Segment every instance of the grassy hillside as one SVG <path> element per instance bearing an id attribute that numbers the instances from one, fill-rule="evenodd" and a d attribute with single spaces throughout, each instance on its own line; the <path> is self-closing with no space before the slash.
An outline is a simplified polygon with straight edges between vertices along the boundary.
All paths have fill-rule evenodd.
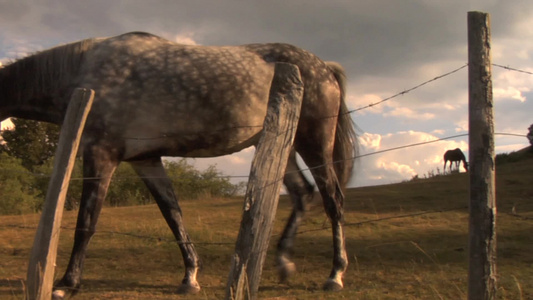
<path id="1" fill-rule="evenodd" d="M 289 284 L 278 284 L 272 250 L 269 255 L 264 269 L 260 292 L 262 299 L 466 299 L 468 223 L 468 175 L 463 173 L 417 180 L 399 184 L 352 189 L 346 192 L 346 233 L 350 264 L 345 279 L 345 290 L 332 294 L 322 292 L 320 288 L 329 273 L 331 265 L 331 237 L 326 217 L 318 201 L 308 214 L 298 236 L 294 257 L 299 272 Z M 119 208 L 105 208 L 100 219 L 99 231 L 92 240 L 87 257 L 82 290 L 75 299 L 181 299 L 174 293 L 183 273 L 181 255 L 155 205 Z M 533 159 L 531 154 L 526 153 L 518 158 L 507 159 L 497 166 L 498 240 L 498 259 L 499 299 L 533 299 Z M 222 299 L 241 215 L 242 199 L 203 199 L 182 202 L 187 227 L 203 261 L 203 268 L 199 278 L 202 288 L 201 294 L 186 299 Z M 23 284 L 31 245 L 39 215 L 0 216 L 0 299 L 22 299 Z M 57 276 L 62 275 L 69 258 L 76 216 L 74 212 L 66 212 L 59 249 Z M 289 213 L 289 200 L 281 198 L 273 240 L 276 240 Z"/>

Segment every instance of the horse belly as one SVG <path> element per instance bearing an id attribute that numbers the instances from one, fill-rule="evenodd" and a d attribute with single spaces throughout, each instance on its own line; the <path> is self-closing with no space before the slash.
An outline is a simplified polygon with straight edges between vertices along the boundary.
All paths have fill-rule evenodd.
<path id="1" fill-rule="evenodd" d="M 253 120 L 246 118 L 252 122 L 247 124 L 258 124 L 253 126 L 245 125 L 245 126 L 235 123 L 228 123 L 225 127 L 219 126 L 209 126 L 212 122 L 202 122 L 202 120 L 193 118 L 188 120 L 188 125 L 181 121 L 178 122 L 174 121 L 174 126 L 168 127 L 163 127 L 159 121 L 162 120 L 155 120 L 149 125 L 145 125 L 142 130 L 128 130 L 127 132 L 136 133 L 124 139 L 124 159 L 128 160 L 141 157 L 160 156 L 201 157 L 215 157 L 230 154 L 256 144 L 260 133 L 262 129 L 262 122 L 256 123 L 260 118 Z M 264 114 L 260 115 L 264 120 Z M 219 119 L 226 119 L 222 117 Z"/>
<path id="2" fill-rule="evenodd" d="M 214 157 L 234 153 L 257 143 L 258 136 L 262 129 L 267 107 L 268 100 L 269 84 L 254 86 L 254 93 L 247 93 L 236 98 L 232 98 L 230 93 L 226 94 L 222 93 L 217 97 L 192 106 L 190 102 L 183 103 L 177 100 L 173 105 L 157 105 L 158 109 L 153 106 L 137 109 L 133 116 L 126 121 L 125 136 L 125 159 L 144 155 L 165 156 L 196 157 Z"/>

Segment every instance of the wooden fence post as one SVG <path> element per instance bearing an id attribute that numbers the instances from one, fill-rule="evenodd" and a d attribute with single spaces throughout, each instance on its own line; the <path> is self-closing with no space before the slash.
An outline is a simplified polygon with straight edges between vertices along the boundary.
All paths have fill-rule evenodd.
<path id="1" fill-rule="evenodd" d="M 71 98 L 61 129 L 58 146 L 55 154 L 53 172 L 49 184 L 45 201 L 40 220 L 36 233 L 28 267 L 27 278 L 27 299 L 52 299 L 53 280 L 59 236 L 63 208 L 71 174 L 85 122 L 91 107 L 94 96 L 94 90 L 76 89 Z"/>
<path id="2" fill-rule="evenodd" d="M 490 17 L 487 13 L 475 12 L 468 12 L 468 48 L 469 70 L 469 145 L 470 175 L 469 260 L 468 293 L 468 299 L 494 299 L 496 295 L 496 218 L 495 177 L 494 139 L 493 111 L 490 40 Z"/>
<path id="3" fill-rule="evenodd" d="M 262 134 L 252 163 L 249 180 L 245 197 L 243 215 L 234 255 L 226 289 L 226 299 L 256 299 L 263 265 L 265 259 L 279 198 L 279 193 L 289 154 L 292 146 L 298 123 L 303 93 L 303 88 L 298 67 L 292 64 L 276 63 L 274 76 L 271 86 L 268 107 Z"/>

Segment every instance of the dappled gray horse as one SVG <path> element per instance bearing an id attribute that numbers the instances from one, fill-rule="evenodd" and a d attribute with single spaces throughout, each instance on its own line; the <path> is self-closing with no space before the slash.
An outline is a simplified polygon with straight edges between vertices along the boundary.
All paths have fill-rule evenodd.
<path id="1" fill-rule="evenodd" d="M 345 104 L 345 74 L 338 64 L 325 62 L 308 52 L 288 44 L 256 44 L 232 47 L 215 47 L 180 45 L 150 34 L 137 32 L 104 39 L 89 39 L 43 51 L 11 63 L 0 70 L 0 120 L 10 117 L 24 118 L 61 124 L 74 88 L 81 87 L 95 90 L 95 99 L 86 123 L 80 147 L 83 158 L 83 189 L 71 258 L 65 274 L 55 285 L 54 297 L 60 298 L 79 289 L 86 249 L 93 234 L 113 172 L 121 161 L 129 162 L 150 190 L 179 245 L 185 265 L 185 275 L 178 290 L 185 294 L 201 290 L 196 278 L 199 265 L 198 255 L 184 227 L 180 208 L 169 179 L 165 173 L 161 156 L 210 157 L 229 154 L 257 144 L 265 116 L 275 62 L 291 63 L 299 67 L 304 87 L 303 103 L 292 153 L 289 159 L 284 182 L 294 203 L 294 209 L 277 247 L 277 260 L 283 280 L 295 270 L 289 256 L 297 228 L 305 209 L 305 201 L 313 193 L 313 186 L 306 180 L 296 162 L 296 151 L 310 168 L 332 225 L 334 255 L 332 270 L 324 287 L 329 290 L 342 289 L 342 278 L 348 264 L 343 229 L 343 188 L 351 175 L 357 143 L 353 125 Z"/>
<path id="2" fill-rule="evenodd" d="M 444 161 L 444 173 L 446 170 L 446 166 L 448 161 L 450 162 L 449 167 L 451 173 L 452 169 L 452 164 L 455 163 L 455 167 L 458 172 L 459 170 L 459 163 L 463 161 L 463 166 L 466 172 L 467 170 L 468 172 L 468 164 L 466 160 L 465 156 L 459 147 L 455 149 L 446 151 L 443 157 Z"/>

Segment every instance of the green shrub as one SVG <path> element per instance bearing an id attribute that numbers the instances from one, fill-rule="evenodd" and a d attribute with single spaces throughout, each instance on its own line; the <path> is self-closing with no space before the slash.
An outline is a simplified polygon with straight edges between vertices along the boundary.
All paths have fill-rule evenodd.
<path id="1" fill-rule="evenodd" d="M 0 151 L 0 214 L 22 214 L 36 212 L 39 207 L 39 200 L 35 195 L 34 176 L 25 169 L 21 164 L 20 160 L 12 157 Z"/>

